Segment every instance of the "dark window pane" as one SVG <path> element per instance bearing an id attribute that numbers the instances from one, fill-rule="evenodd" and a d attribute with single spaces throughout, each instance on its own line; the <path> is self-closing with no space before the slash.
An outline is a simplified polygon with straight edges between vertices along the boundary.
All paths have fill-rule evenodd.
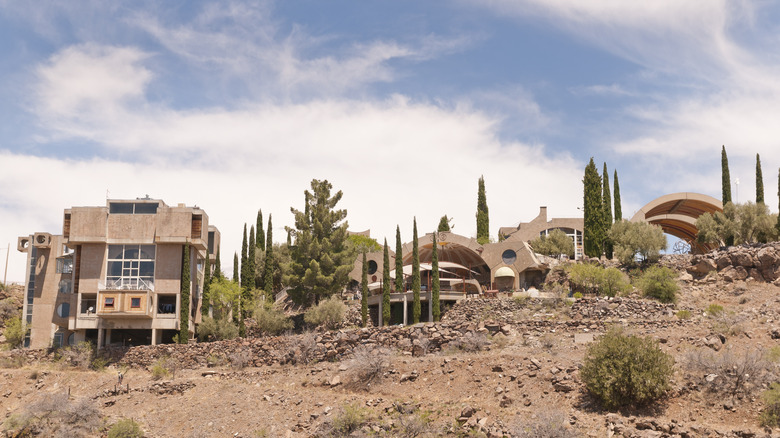
<path id="1" fill-rule="evenodd" d="M 126 245 L 125 248 L 124 259 L 138 259 L 139 257 L 139 246 L 137 245 Z"/>
<path id="2" fill-rule="evenodd" d="M 108 264 L 107 268 L 108 276 L 121 276 L 122 274 L 122 262 L 120 261 L 109 261 Z"/>
<path id="3" fill-rule="evenodd" d="M 109 210 L 110 214 L 133 214 L 133 203 L 110 203 Z"/>
<path id="4" fill-rule="evenodd" d="M 121 259 L 122 257 L 123 249 L 123 245 L 109 245 L 108 258 L 109 259 Z"/>
<path id="5" fill-rule="evenodd" d="M 141 245 L 140 248 L 140 259 L 149 259 L 153 260 L 155 257 L 155 246 L 153 245 Z"/>
<path id="6" fill-rule="evenodd" d="M 154 275 L 154 262 L 152 261 L 146 262 L 148 261 L 143 261 L 145 262 L 140 262 L 140 266 L 139 275 L 142 277 L 153 277 Z"/>
<path id="7" fill-rule="evenodd" d="M 140 298 L 131 298 L 131 308 L 140 308 L 140 304 L 141 300 Z"/>
<path id="8" fill-rule="evenodd" d="M 136 203 L 135 206 L 135 214 L 155 214 L 157 211 L 158 203 Z"/>

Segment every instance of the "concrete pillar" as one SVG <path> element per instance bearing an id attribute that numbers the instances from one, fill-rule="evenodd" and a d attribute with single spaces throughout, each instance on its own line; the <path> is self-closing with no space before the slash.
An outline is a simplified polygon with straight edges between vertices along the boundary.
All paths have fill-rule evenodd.
<path id="1" fill-rule="evenodd" d="M 403 307 L 404 305 L 403 312 L 403 322 L 404 326 L 408 325 L 407 310 L 407 294 L 404 293 L 403 298 Z"/>
<path id="2" fill-rule="evenodd" d="M 108 328 L 106 329 L 105 330 L 105 344 L 110 345 L 111 343 L 111 339 L 112 329 Z"/>
<path id="3" fill-rule="evenodd" d="M 156 328 L 152 328 L 151 331 L 151 344 L 153 345 L 157 345 L 157 334 L 158 330 Z"/>
<path id="4" fill-rule="evenodd" d="M 104 345 L 104 329 L 100 328 L 98 328 L 98 333 L 97 348 L 99 349 L 103 347 Z"/>
<path id="5" fill-rule="evenodd" d="M 382 313 L 383 315 L 383 302 L 381 299 L 378 304 L 378 325 L 379 327 L 383 326 Z"/>
<path id="6" fill-rule="evenodd" d="M 433 314 L 432 310 L 433 308 L 432 295 L 432 291 L 428 292 L 428 311 L 429 309 L 428 316 L 428 322 L 433 322 Z"/>

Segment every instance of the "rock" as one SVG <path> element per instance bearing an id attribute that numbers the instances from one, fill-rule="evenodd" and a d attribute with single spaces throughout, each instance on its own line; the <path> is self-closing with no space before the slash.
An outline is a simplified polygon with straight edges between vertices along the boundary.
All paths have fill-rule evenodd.
<path id="1" fill-rule="evenodd" d="M 584 344 L 589 343 L 593 341 L 594 337 L 593 333 L 575 333 L 574 338 L 575 343 L 578 344 Z"/>
<path id="2" fill-rule="evenodd" d="M 476 411 L 473 407 L 469 406 L 465 406 L 462 410 L 460 416 L 461 417 L 468 418 L 472 417 L 475 413 Z"/>
<path id="3" fill-rule="evenodd" d="M 532 365 L 535 369 L 540 370 L 542 366 L 540 361 L 535 358 L 531 358 L 530 361 Z"/>
<path id="4" fill-rule="evenodd" d="M 339 375 L 335 375 L 330 379 L 329 384 L 330 387 L 335 387 L 341 384 L 342 383 L 341 378 Z"/>
<path id="5" fill-rule="evenodd" d="M 710 272 L 718 269 L 717 264 L 713 260 L 704 258 L 700 260 L 694 265 L 687 268 L 687 272 L 691 274 L 699 277 L 707 275 Z"/>

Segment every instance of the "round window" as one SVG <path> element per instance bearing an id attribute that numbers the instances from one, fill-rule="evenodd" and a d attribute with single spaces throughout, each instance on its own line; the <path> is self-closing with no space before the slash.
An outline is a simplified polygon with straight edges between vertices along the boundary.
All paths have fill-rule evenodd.
<path id="1" fill-rule="evenodd" d="M 76 334 L 72 333 L 68 336 L 67 341 L 67 345 L 74 345 L 75 343 L 75 335 Z"/>
<path id="2" fill-rule="evenodd" d="M 517 259 L 517 255 L 515 251 L 511 249 L 506 249 L 502 254 L 502 261 L 506 264 L 510 265 L 514 263 Z"/>
<path id="3" fill-rule="evenodd" d="M 371 259 L 368 263 L 368 274 L 371 275 L 372 275 L 377 272 L 378 268 L 376 261 L 372 260 Z"/>
<path id="4" fill-rule="evenodd" d="M 65 318 L 69 316 L 69 303 L 61 303 L 57 308 L 57 315 L 62 318 Z"/>

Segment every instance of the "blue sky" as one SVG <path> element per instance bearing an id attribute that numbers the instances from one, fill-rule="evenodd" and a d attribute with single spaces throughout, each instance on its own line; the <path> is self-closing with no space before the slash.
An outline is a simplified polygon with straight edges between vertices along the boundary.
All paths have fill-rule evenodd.
<path id="1" fill-rule="evenodd" d="M 612 0 L 522 0 L 350 2 L 344 1 L 122 2 L 72 1 L 29 4 L 0 0 L 0 246 L 15 245 L 16 237 L 38 231 L 60 232 L 63 209 L 77 205 L 104 205 L 106 198 L 151 197 L 203 207 L 223 233 L 223 266 L 229 268 L 244 222 L 253 223 L 257 208 L 274 217 L 274 234 L 280 241 L 312 178 L 327 179 L 343 192 L 351 230 L 370 229 L 376 238 L 392 237 L 397 223 L 408 241 L 414 216 L 423 232 L 433 230 L 443 213 L 454 217 L 455 232 L 474 236 L 477 179 L 485 175 L 492 236 L 501 227 L 532 219 L 545 204 L 551 216 L 579 216 L 582 172 L 590 157 L 618 171 L 626 218 L 655 197 L 672 192 L 696 191 L 720 198 L 720 146 L 727 146 L 733 178 L 740 177 L 739 201 L 753 200 L 755 153 L 761 153 L 767 200 L 774 200 L 780 155 L 776 125 L 780 115 L 779 7 L 769 1 L 656 1 L 645 4 Z M 11 252 L 8 280 L 22 280 L 23 254 Z"/>

